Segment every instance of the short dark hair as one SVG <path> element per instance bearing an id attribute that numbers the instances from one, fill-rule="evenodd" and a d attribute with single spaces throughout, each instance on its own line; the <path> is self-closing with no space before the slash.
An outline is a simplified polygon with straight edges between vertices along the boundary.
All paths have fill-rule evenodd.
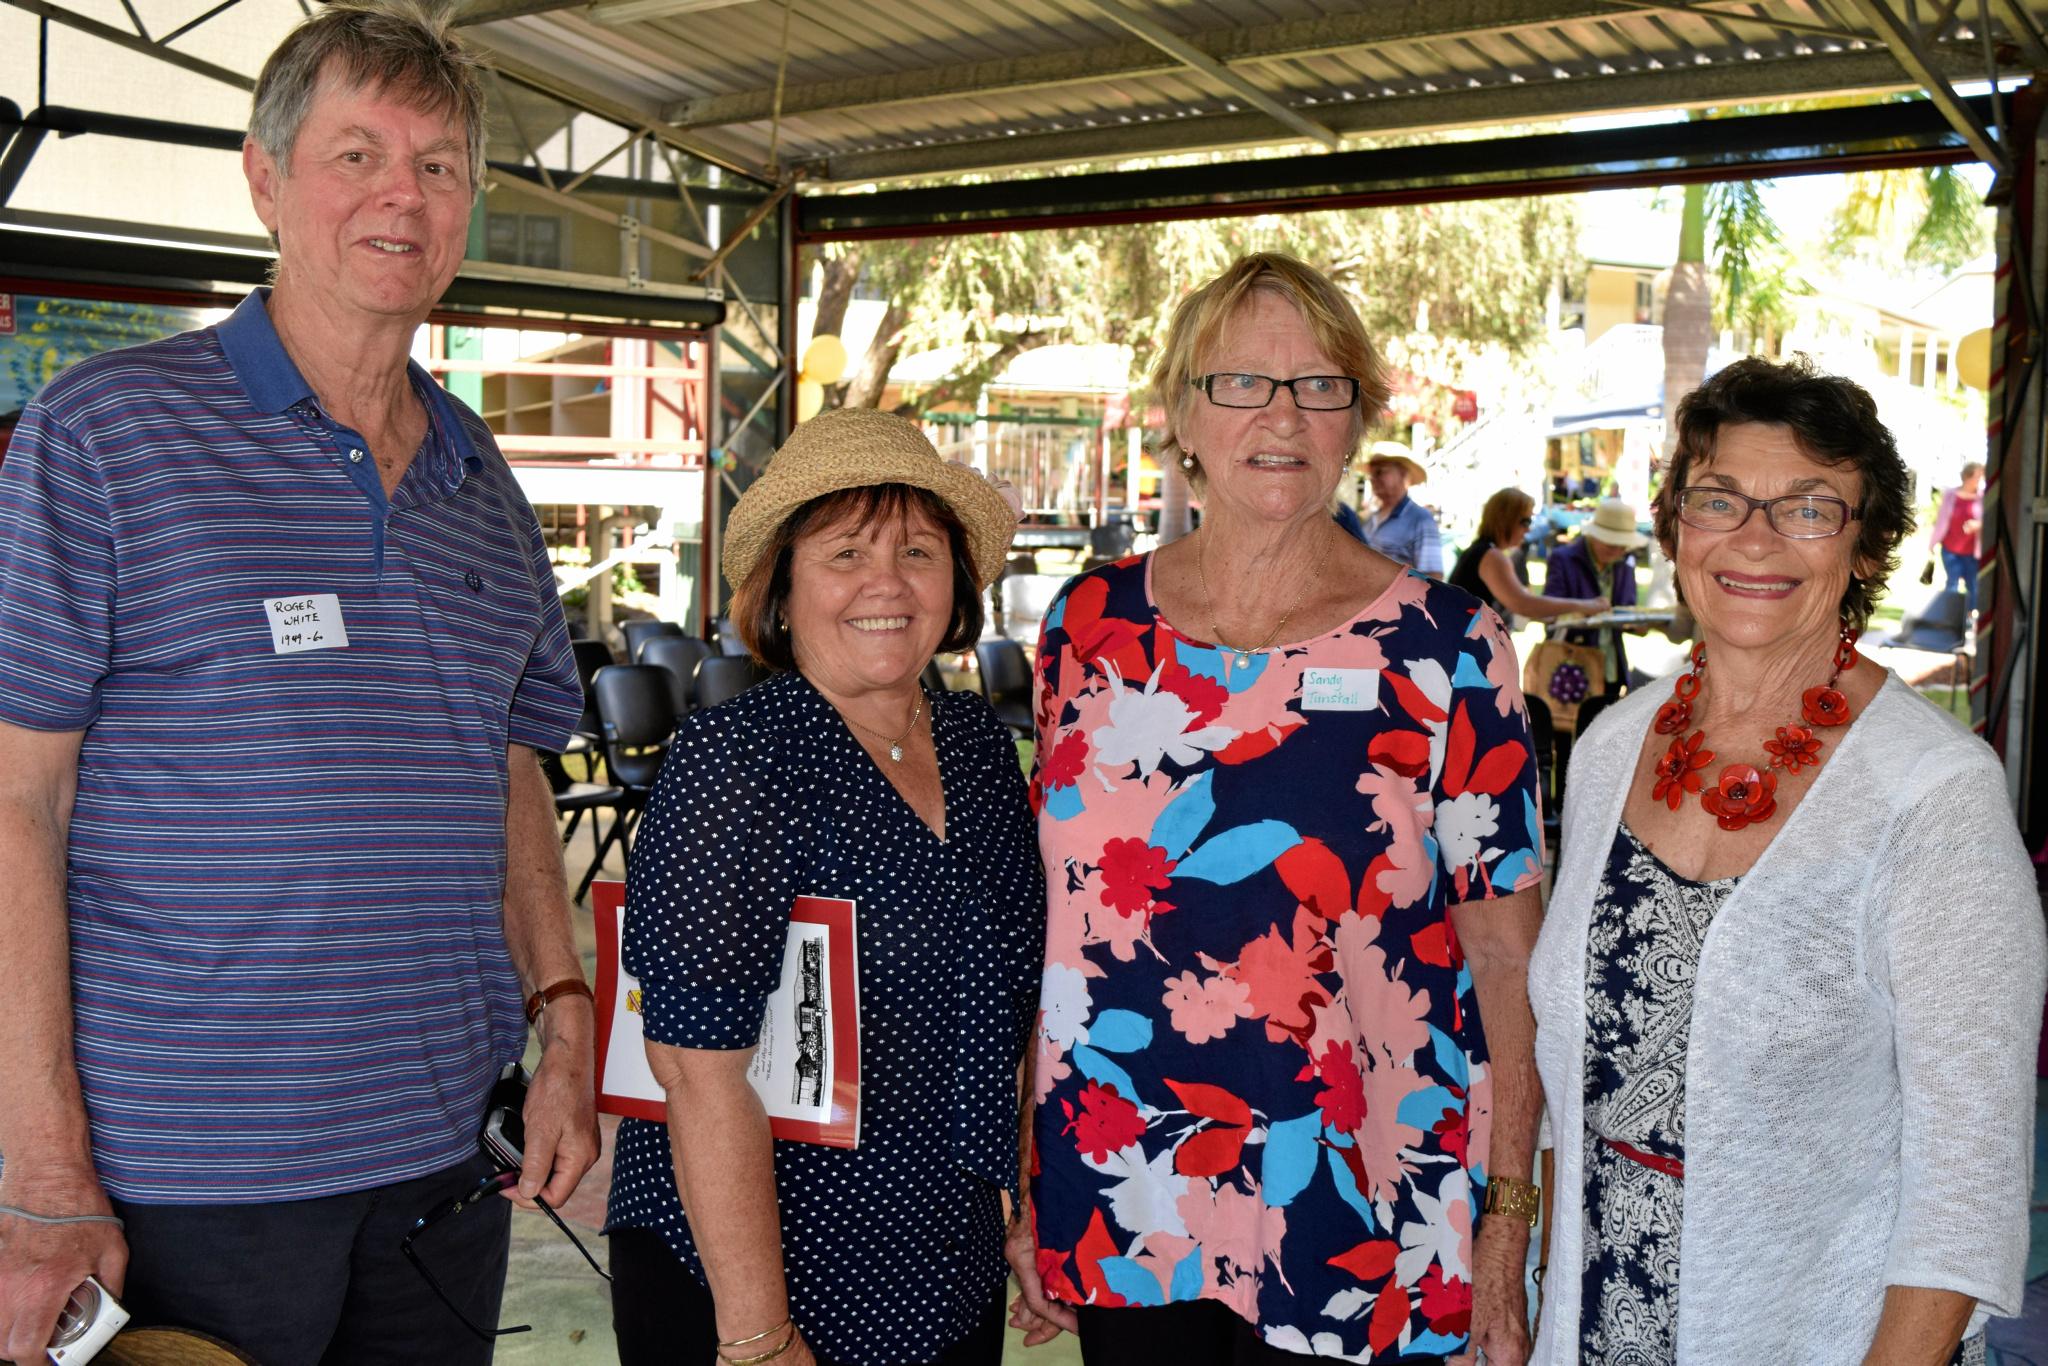
<path id="1" fill-rule="evenodd" d="M 905 520 L 914 512 L 921 513 L 946 533 L 953 572 L 953 604 L 947 632 L 936 647 L 940 653 L 970 649 L 981 635 L 984 619 L 982 597 L 964 525 L 944 500 L 928 490 L 898 482 L 839 489 L 799 505 L 778 527 L 731 601 L 731 616 L 742 642 L 760 663 L 777 670 L 794 670 L 796 663 L 785 611 L 791 588 L 791 563 L 794 544 L 809 530 L 850 520 L 857 531 L 889 519 Z"/>
<path id="2" fill-rule="evenodd" d="M 1851 578 L 1839 610 L 1859 630 L 1868 624 L 1884 582 L 1898 566 L 1897 548 L 1913 527 L 1910 476 L 1869 392 L 1849 379 L 1819 372 L 1803 354 L 1781 364 L 1750 356 L 1729 365 L 1686 396 L 1676 409 L 1678 436 L 1671 463 L 1652 507 L 1656 535 L 1667 555 L 1675 557 L 1678 532 L 1677 497 L 1696 463 L 1710 462 L 1720 429 L 1750 422 L 1789 427 L 1803 453 L 1825 466 L 1854 469 L 1861 483 L 1861 518 L 1857 521 Z M 1867 578 L 1856 572 L 1855 565 L 1877 565 L 1877 573 Z"/>

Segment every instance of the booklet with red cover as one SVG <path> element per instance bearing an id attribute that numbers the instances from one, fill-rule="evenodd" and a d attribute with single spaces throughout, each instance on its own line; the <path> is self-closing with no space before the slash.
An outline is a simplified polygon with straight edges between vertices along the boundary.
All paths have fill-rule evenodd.
<path id="1" fill-rule="evenodd" d="M 763 1103 L 775 1138 L 854 1149 L 859 1139 L 859 1013 L 855 902 L 846 899 L 799 896 L 792 908 L 779 984 L 768 1001 L 760 1039 L 747 1075 Z M 597 929 L 597 1098 L 599 1111 L 657 1121 L 665 1120 L 665 1100 L 645 1057 L 639 984 L 623 967 L 620 949 L 624 917 L 624 883 L 598 880 L 590 888 Z"/>

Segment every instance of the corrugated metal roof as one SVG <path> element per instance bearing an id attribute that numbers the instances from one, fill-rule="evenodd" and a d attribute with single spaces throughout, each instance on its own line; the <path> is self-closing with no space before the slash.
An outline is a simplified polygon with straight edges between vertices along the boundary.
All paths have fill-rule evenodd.
<path id="1" fill-rule="evenodd" d="M 849 182 L 1092 162 L 1308 140 L 1281 121 L 1283 113 L 1344 136 L 1542 120 L 1643 108 L 1731 104 L 1915 88 L 1899 48 L 1951 83 L 1983 79 L 1989 70 L 1975 5 L 1950 5 L 1936 28 L 1886 43 L 1869 7 L 1903 0 L 1752 0 L 1748 3 L 1631 3 L 1627 0 L 1256 0 L 793 0 L 787 16 L 781 0 L 604 0 L 555 9 L 559 0 L 472 0 L 471 10 L 546 9 L 473 27 L 482 43 L 685 132 L 692 141 L 740 166 L 802 165 L 815 180 Z M 2048 64 L 2040 35 L 2048 0 L 1995 0 L 1991 36 L 2003 72 Z M 1215 65 L 1205 72 L 1174 55 L 1175 43 Z"/>

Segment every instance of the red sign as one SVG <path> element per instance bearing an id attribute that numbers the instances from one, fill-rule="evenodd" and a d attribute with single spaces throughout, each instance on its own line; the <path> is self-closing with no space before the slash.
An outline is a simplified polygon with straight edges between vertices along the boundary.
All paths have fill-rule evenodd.
<path id="1" fill-rule="evenodd" d="M 12 335 L 15 331 L 15 295 L 8 293 L 0 293 L 0 335 Z"/>

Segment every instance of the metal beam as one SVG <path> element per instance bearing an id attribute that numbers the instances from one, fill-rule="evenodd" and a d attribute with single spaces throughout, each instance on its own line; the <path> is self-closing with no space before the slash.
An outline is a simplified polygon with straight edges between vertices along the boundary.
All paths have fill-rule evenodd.
<path id="1" fill-rule="evenodd" d="M 1236 94 L 1283 125 L 1334 150 L 1341 146 L 1342 138 L 1327 126 L 1303 116 L 1247 78 L 1229 69 L 1181 37 L 1113 0 L 1083 0 L 1089 7 L 1146 42 Z"/>
<path id="2" fill-rule="evenodd" d="M 458 27 L 490 23 L 508 19 L 563 10 L 587 8 L 588 0 L 472 0 L 459 9 L 453 21 Z"/>
<path id="3" fill-rule="evenodd" d="M 50 21 L 84 32 L 120 47 L 156 58 L 171 65 L 249 92 L 255 89 L 254 79 L 220 66 L 159 45 L 127 32 L 39 0 L 0 0 L 4 3 Z"/>
<path id="4" fill-rule="evenodd" d="M 1955 163 L 1971 156 L 1942 114 L 1925 99 L 1702 120 L 1474 139 L 1450 146 L 1435 142 L 1214 163 L 989 179 L 981 182 L 804 197 L 797 206 L 798 236 L 805 242 L 1011 231 L 1110 223 L 1159 221 L 1562 192 L 1600 188 Z"/>
<path id="5" fill-rule="evenodd" d="M 1889 53 L 1872 51 L 1759 62 L 1728 61 L 1702 66 L 1371 99 L 1319 108 L 1332 127 L 1345 134 L 1385 134 L 1679 107 L 1699 107 L 1850 92 L 1874 93 L 1912 88 Z M 944 145 L 841 154 L 809 167 L 810 179 L 844 184 L 967 171 L 1084 163 L 1271 143 L 1271 124 L 1261 115 L 1233 114 L 1164 119 L 1079 131 L 990 137 Z M 1935 55 L 1942 69 L 1964 79 L 1983 73 L 1968 53 L 1944 51 Z"/>
<path id="6" fill-rule="evenodd" d="M 1222 65 L 1307 58 L 1384 45 L 1506 33 L 1576 21 L 1608 21 L 1663 12 L 1662 4 L 1624 4 L 1617 0 L 1376 0 L 1360 12 L 1284 22 L 1209 30 L 1185 36 L 1187 46 Z M 1026 90 L 1068 84 L 1112 81 L 1173 71 L 1181 64 L 1147 42 L 1097 43 L 1027 56 L 787 85 L 782 96 L 782 116 Z M 700 127 L 767 120 L 773 112 L 774 90 L 768 88 L 675 101 L 661 107 L 662 118 L 681 127 Z M 1725 13 L 1723 20 L 1769 25 L 1769 20 Z"/>
<path id="7" fill-rule="evenodd" d="M 747 0 L 597 0 L 587 11 L 586 17 L 597 23 L 613 26 L 723 8 L 742 3 Z"/>
<path id="8" fill-rule="evenodd" d="M 566 193 L 520 177 L 507 175 L 490 181 L 492 187 L 512 190 L 550 203 L 565 210 L 614 225 L 621 225 L 625 216 L 614 210 L 586 202 Z M 643 236 L 700 259 L 710 258 L 713 254 L 709 247 L 636 220 L 637 231 Z"/>
<path id="9" fill-rule="evenodd" d="M 1849 0 L 1886 42 L 1898 65 L 1925 88 L 1929 97 L 1978 157 L 2004 174 L 2010 166 L 2005 152 L 1955 92 L 1944 73 L 1937 69 L 1933 54 L 1921 43 L 1913 27 L 1881 0 Z"/>
<path id="10" fill-rule="evenodd" d="M 652 110 L 604 95 L 564 79 L 550 69 L 511 52 L 489 35 L 478 34 L 467 40 L 488 53 L 488 64 L 505 77 L 558 100 L 609 120 L 628 130 L 640 130 L 686 154 L 755 180 L 766 190 L 775 183 L 761 168 L 718 148 L 714 148 L 660 121 Z M 12 4 L 32 3 L 36 0 L 0 0 Z"/>
<path id="11" fill-rule="evenodd" d="M 2020 0 L 1990 0 L 1990 7 L 2010 37 L 2021 49 L 2025 62 L 2035 70 L 2048 69 L 2048 42 L 2044 40 L 2041 30 Z"/>

